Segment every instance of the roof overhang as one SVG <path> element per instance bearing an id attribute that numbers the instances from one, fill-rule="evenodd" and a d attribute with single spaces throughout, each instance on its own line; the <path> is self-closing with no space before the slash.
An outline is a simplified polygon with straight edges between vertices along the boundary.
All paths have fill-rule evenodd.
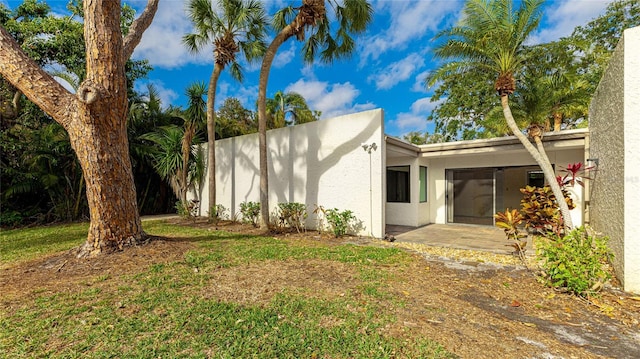
<path id="1" fill-rule="evenodd" d="M 413 157 L 432 157 L 455 156 L 471 154 L 491 154 L 499 151 L 503 153 L 506 151 L 525 151 L 524 147 L 515 136 L 508 136 L 497 138 L 460 141 L 420 145 L 415 145 L 394 137 L 386 135 L 385 138 L 387 146 L 387 155 L 390 157 L 408 156 Z M 554 150 L 575 149 L 584 148 L 586 139 L 589 133 L 588 129 L 575 129 L 556 132 L 548 132 L 543 135 L 543 142 L 546 150 Z"/>

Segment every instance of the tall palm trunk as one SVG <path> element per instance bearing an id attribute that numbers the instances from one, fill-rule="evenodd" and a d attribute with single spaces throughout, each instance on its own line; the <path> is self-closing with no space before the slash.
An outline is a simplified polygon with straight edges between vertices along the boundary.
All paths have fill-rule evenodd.
<path id="1" fill-rule="evenodd" d="M 217 82 L 219 78 L 220 74 L 224 66 L 216 62 L 209 81 L 207 97 L 207 124 L 208 146 L 208 175 L 209 189 L 208 193 L 209 209 L 209 219 L 215 219 L 216 215 L 216 175 L 215 168 L 216 164 L 215 157 L 215 125 L 216 120 L 215 107 L 215 101 Z"/>
<path id="2" fill-rule="evenodd" d="M 549 182 L 559 207 L 562 216 L 564 221 L 564 227 L 567 231 L 574 227 L 573 225 L 568 206 L 564 198 L 564 195 L 560 186 L 555 176 L 553 181 L 546 180 Z M 546 159 L 544 162 L 548 166 L 547 170 L 550 172 L 555 174 L 547 155 L 543 144 L 540 136 L 533 136 L 534 140 L 536 143 L 538 150 L 542 157 Z M 558 197 L 558 192 L 560 193 L 560 197 Z M 554 190 L 554 184 L 556 188 Z"/>
<path id="3" fill-rule="evenodd" d="M 188 208 L 187 207 L 188 177 L 189 167 L 189 162 L 191 151 L 191 146 L 193 139 L 195 135 L 195 124 L 190 120 L 186 125 L 184 131 L 182 142 L 182 167 L 179 174 L 181 183 L 180 186 L 181 193 L 180 194 L 180 200 L 184 209 Z"/>
<path id="4" fill-rule="evenodd" d="M 267 126 L 266 101 L 266 90 L 270 71 L 272 63 L 279 48 L 285 41 L 294 35 L 294 28 L 290 25 L 286 25 L 276 36 L 268 47 L 263 58 L 261 68 L 259 82 L 258 105 L 258 119 L 260 179 L 260 193 L 261 215 L 260 226 L 263 228 L 268 227 L 269 222 L 268 174 L 267 149 L 267 138 L 266 134 Z"/>
<path id="5" fill-rule="evenodd" d="M 562 120 L 562 113 L 556 111 L 555 110 L 553 114 L 554 124 L 554 132 L 560 131 L 561 130 Z"/>
<path id="6" fill-rule="evenodd" d="M 561 189 L 556 178 L 555 173 L 547 156 L 539 137 L 537 137 L 536 142 L 539 142 L 537 149 L 520 130 L 515 121 L 509 106 L 507 94 L 500 94 L 501 103 L 506 122 L 513 133 L 524 146 L 541 168 L 546 180 L 551 188 L 562 216 L 565 230 L 571 230 L 573 226 L 568 206 L 565 200 Z"/>

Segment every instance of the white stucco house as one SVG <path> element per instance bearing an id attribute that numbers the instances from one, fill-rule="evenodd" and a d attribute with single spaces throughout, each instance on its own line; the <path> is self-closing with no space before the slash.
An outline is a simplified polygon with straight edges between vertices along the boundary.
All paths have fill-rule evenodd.
<path id="1" fill-rule="evenodd" d="M 380 238 L 384 236 L 386 225 L 422 226 L 431 223 L 462 223 L 493 226 L 493 214 L 508 208 L 518 208 L 521 197 L 519 189 L 528 184 L 541 184 L 545 181 L 533 159 L 515 137 L 508 137 L 417 146 L 384 134 L 384 111 L 377 109 L 268 132 L 269 200 L 272 210 L 281 202 L 306 203 L 310 214 L 306 226 L 313 228 L 317 222 L 312 212 L 316 205 L 353 211 L 358 220 L 357 233 Z M 544 134 L 544 147 L 558 175 L 567 164 L 581 162 L 595 167 L 586 186 L 570 189 L 577 207 L 570 212 L 575 226 L 589 224 L 610 238 L 616 273 L 627 291 L 640 293 L 640 140 L 640 27 L 626 30 L 592 101 L 589 118 L 590 129 L 569 130 Z M 258 136 L 253 134 L 216 141 L 217 201 L 234 213 L 239 213 L 241 202 L 259 200 Z M 201 200 L 201 216 L 209 208 L 206 182 L 200 192 L 190 194 Z"/>
<path id="2" fill-rule="evenodd" d="M 384 115 L 381 109 L 368 111 L 271 131 L 267 133 L 268 149 L 270 206 L 273 210 L 281 202 L 298 202 L 306 204 L 310 213 L 307 224 L 312 229 L 316 223 L 316 217 L 312 213 L 316 205 L 353 211 L 358 220 L 357 234 L 384 237 L 386 225 L 402 225 L 416 227 L 432 223 L 460 223 L 486 225 L 494 225 L 493 213 L 510 208 L 519 208 L 522 196 L 519 189 L 527 185 L 544 184 L 542 172 L 515 137 L 455 142 L 417 146 L 384 134 Z M 217 203 L 238 214 L 243 201 L 259 202 L 258 134 L 253 134 L 216 141 Z M 588 129 L 579 129 L 546 134 L 543 139 L 547 153 L 558 172 L 569 164 L 586 161 L 585 145 L 588 140 Z M 583 223 L 585 215 L 584 188 L 576 187 L 571 190 L 577 207 L 571 211 L 573 221 L 578 225 Z M 197 195 L 201 201 L 201 214 L 205 215 L 208 208 L 207 182 L 203 184 L 203 191 Z"/>

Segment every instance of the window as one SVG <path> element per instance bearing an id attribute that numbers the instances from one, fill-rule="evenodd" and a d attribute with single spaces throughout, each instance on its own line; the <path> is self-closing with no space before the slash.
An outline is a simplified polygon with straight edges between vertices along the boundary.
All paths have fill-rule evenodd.
<path id="1" fill-rule="evenodd" d="M 410 166 L 396 166 L 392 167 L 387 167 L 387 202 L 393 202 L 410 203 L 410 198 L 409 184 L 410 176 Z"/>
<path id="2" fill-rule="evenodd" d="M 529 186 L 543 188 L 545 183 L 544 173 L 541 171 L 528 171 L 527 174 L 527 185 Z"/>
<path id="3" fill-rule="evenodd" d="M 427 167 L 421 166 L 419 168 L 419 179 L 420 199 L 419 197 L 420 202 L 427 202 Z"/>

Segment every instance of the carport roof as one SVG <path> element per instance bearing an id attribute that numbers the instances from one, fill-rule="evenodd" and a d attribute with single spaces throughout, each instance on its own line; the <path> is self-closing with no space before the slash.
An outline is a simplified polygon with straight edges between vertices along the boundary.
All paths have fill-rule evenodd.
<path id="1" fill-rule="evenodd" d="M 387 146 L 387 155 L 419 157 L 437 157 L 449 155 L 454 155 L 478 153 L 491 153 L 496 151 L 515 150 L 524 150 L 523 146 L 515 136 L 509 136 L 487 139 L 483 139 L 438 143 L 422 145 L 418 146 L 392 136 L 386 135 L 385 139 Z M 548 132 L 544 134 L 543 141 L 547 149 L 561 149 L 584 148 L 586 139 L 590 130 L 586 129 L 581 129 L 565 130 L 557 132 Z"/>

